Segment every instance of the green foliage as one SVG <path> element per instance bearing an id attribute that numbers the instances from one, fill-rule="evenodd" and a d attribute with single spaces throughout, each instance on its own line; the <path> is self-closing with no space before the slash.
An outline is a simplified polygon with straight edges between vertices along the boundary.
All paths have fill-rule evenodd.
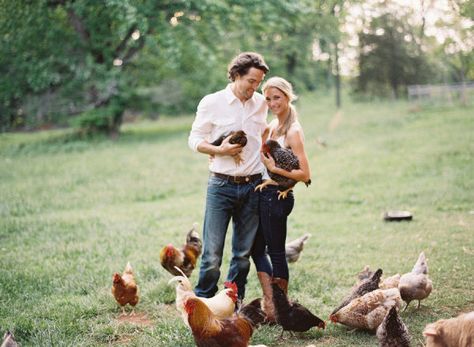
<path id="1" fill-rule="evenodd" d="M 202 226 L 208 170 L 206 156 L 193 152 L 185 145 L 193 117 L 162 117 L 156 122 L 125 124 L 118 141 L 95 137 L 89 140 L 73 137 L 68 129 L 29 133 L 0 134 L 0 265 L 0 329 L 12 329 L 22 346 L 193 346 L 193 339 L 172 302 L 175 292 L 167 283 L 171 276 L 159 265 L 159 250 L 168 243 L 181 245 L 189 228 L 196 221 Z M 401 102 L 344 103 L 340 113 L 336 113 L 332 100 L 312 94 L 302 96 L 297 104 L 306 139 L 305 146 L 312 171 L 313 184 L 307 189 L 302 183 L 295 187 L 296 205 L 289 218 L 288 240 L 308 232 L 312 234 L 299 261 L 290 265 L 289 296 L 325 319 L 356 282 L 356 273 L 366 265 L 382 268 L 386 276 L 411 270 L 421 249 L 427 254 L 434 290 L 417 311 L 413 305 L 400 315 L 413 336 L 413 345 L 422 345 L 424 325 L 474 309 L 472 296 L 474 216 L 472 212 L 474 179 L 473 173 L 472 108 L 448 108 L 411 111 L 411 105 Z M 308 346 L 377 346 L 377 338 L 372 334 L 329 323 L 325 331 L 312 331 L 280 340 L 280 327 L 274 326 L 257 329 L 251 343 L 279 347 Z M 145 324 L 119 322 L 120 309 L 110 294 L 112 273 L 123 269 L 128 260 L 135 269 L 142 298 L 135 311 L 146 316 Z M 407 209 L 415 215 L 412 222 L 385 223 L 381 215 L 388 209 Z M 248 279 L 247 301 L 261 295 L 253 264 Z M 225 247 L 220 288 L 228 270 L 231 233 L 229 229 Z M 198 275 L 195 270 L 190 281 L 196 284 Z"/>
<path id="2" fill-rule="evenodd" d="M 359 75 L 357 79 L 356 91 L 362 93 L 378 96 L 391 96 L 397 98 L 405 94 L 407 85 L 414 84 L 423 84 L 429 80 L 431 69 L 426 58 L 411 29 L 403 18 L 396 17 L 396 15 L 388 13 L 376 18 L 371 23 L 369 33 L 359 32 L 360 51 L 359 60 Z"/>

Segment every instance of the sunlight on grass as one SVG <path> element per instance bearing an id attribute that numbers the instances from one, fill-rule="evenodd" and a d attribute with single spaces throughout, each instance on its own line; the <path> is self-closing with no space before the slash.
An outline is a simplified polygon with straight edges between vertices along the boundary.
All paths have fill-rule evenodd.
<path id="1" fill-rule="evenodd" d="M 123 134 L 116 142 L 105 138 L 79 139 L 68 130 L 0 135 L 0 263 L 0 329 L 12 329 L 22 345 L 47 346 L 56 345 L 106 346 L 111 344 L 135 346 L 193 346 L 192 335 L 182 322 L 174 306 L 174 288 L 167 285 L 170 275 L 159 265 L 159 250 L 168 242 L 182 244 L 189 227 L 196 221 L 202 225 L 207 177 L 207 159 L 187 148 L 187 137 L 193 118 L 186 116 L 123 125 Z M 290 298 L 296 299 L 324 319 L 347 293 L 355 282 L 357 273 L 366 265 L 383 268 L 385 275 L 410 271 L 421 249 L 427 254 L 434 291 L 418 310 L 410 308 L 401 315 L 412 335 L 413 346 L 422 345 L 421 331 L 427 323 L 474 309 L 472 290 L 474 243 L 472 236 L 474 229 L 474 131 L 473 108 L 428 109 L 412 112 L 405 102 L 346 103 L 334 122 L 336 110 L 330 97 L 306 95 L 297 104 L 306 135 L 305 143 L 313 174 L 311 186 L 297 185 L 295 189 L 296 205 L 289 219 L 289 240 L 308 232 L 312 235 L 299 262 L 290 265 Z M 365 332 L 348 333 L 348 328 L 329 324 L 325 332 L 313 331 L 279 341 L 280 328 L 267 326 L 256 331 L 251 343 L 272 346 L 377 346 L 377 338 Z M 121 271 L 128 260 L 136 270 L 142 298 L 136 309 L 152 321 L 149 326 L 116 321 L 120 311 L 110 293 L 112 272 Z M 385 223 L 381 214 L 390 209 L 410 210 L 414 216 L 413 222 Z M 249 277 L 247 299 L 261 296 L 253 265 Z M 229 259 L 229 234 L 222 271 L 226 275 Z M 196 270 L 191 277 L 193 284 L 198 280 Z"/>

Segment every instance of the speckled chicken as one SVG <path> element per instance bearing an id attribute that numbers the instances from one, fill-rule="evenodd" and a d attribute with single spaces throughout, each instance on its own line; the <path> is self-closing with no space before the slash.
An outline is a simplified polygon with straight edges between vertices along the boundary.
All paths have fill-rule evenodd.
<path id="1" fill-rule="evenodd" d="M 402 298 L 407 304 L 404 310 L 406 310 L 408 306 L 412 300 L 418 300 L 418 309 L 420 306 L 420 301 L 428 297 L 432 290 L 432 281 L 428 277 L 428 271 L 427 260 L 425 256 L 424 252 L 421 252 L 417 261 L 411 272 L 405 274 L 401 276 L 398 287 Z"/>
<path id="2" fill-rule="evenodd" d="M 175 268 L 175 266 L 182 270 L 186 276 L 190 276 L 195 267 L 202 250 L 202 242 L 197 231 L 197 223 L 194 223 L 192 229 L 187 233 L 186 242 L 181 249 L 178 249 L 171 244 L 169 244 L 162 249 L 160 253 L 160 263 L 167 271 L 173 275 L 178 276 L 182 274 Z"/>
<path id="3" fill-rule="evenodd" d="M 401 319 L 399 315 L 396 307 L 394 305 L 390 310 L 385 317 L 382 322 L 377 329 L 376 334 L 378 338 L 380 347 L 410 347 L 410 336 L 408 330 L 406 326 Z"/>
<path id="4" fill-rule="evenodd" d="M 299 258 L 306 242 L 310 237 L 311 235 L 308 233 L 290 242 L 286 243 L 285 247 L 285 251 L 286 257 L 288 263 L 296 262 Z"/>
<path id="5" fill-rule="evenodd" d="M 212 142 L 210 143 L 215 146 L 219 146 L 222 144 L 223 140 L 229 136 L 232 136 L 229 140 L 230 145 L 231 144 L 240 144 L 242 148 L 243 147 L 247 144 L 247 140 L 246 133 L 242 130 L 238 130 L 240 131 L 234 131 L 222 135 Z M 241 164 L 243 160 L 241 154 L 236 154 L 238 155 L 233 156 L 234 160 L 237 165 Z"/>
<path id="6" fill-rule="evenodd" d="M 274 160 L 276 167 L 289 171 L 300 169 L 298 157 L 293 153 L 291 149 L 281 147 L 277 141 L 270 139 L 262 146 L 262 152 L 266 155 L 270 154 Z M 297 181 L 271 172 L 269 171 L 270 180 L 266 180 L 255 188 L 261 191 L 268 185 L 277 185 L 283 191 L 279 191 L 278 199 L 285 198 L 290 190 L 296 185 Z M 304 183 L 308 187 L 311 183 L 311 179 Z"/>
<path id="7" fill-rule="evenodd" d="M 379 283 L 383 272 L 382 269 L 378 269 L 375 273 L 372 274 L 370 278 L 364 279 L 357 284 L 353 287 L 350 294 L 343 301 L 340 305 L 333 310 L 331 314 L 333 314 L 348 304 L 354 299 L 362 296 L 372 291 L 379 289 Z"/>
<path id="8" fill-rule="evenodd" d="M 282 289 L 275 283 L 272 284 L 273 294 L 273 302 L 275 307 L 276 319 L 277 323 L 283 327 L 282 335 L 284 331 L 304 332 L 313 327 L 317 327 L 325 330 L 325 322 L 316 316 L 303 306 L 296 302 L 290 302 Z"/>
<path id="9" fill-rule="evenodd" d="M 397 273 L 395 275 L 385 278 L 382 277 L 380 281 L 379 288 L 381 289 L 398 288 L 398 286 L 400 279 L 401 275 Z M 359 272 L 357 276 L 359 280 L 360 281 L 364 280 L 372 276 L 375 272 L 371 271 L 368 265 L 366 265 L 363 270 Z"/>
<path id="10" fill-rule="evenodd" d="M 350 327 L 374 331 L 378 327 L 385 317 L 388 312 L 393 306 L 400 307 L 401 301 L 400 293 L 397 288 L 384 290 L 378 289 L 353 300 L 334 314 L 330 315 L 330 320 L 334 323 L 340 323 Z"/>

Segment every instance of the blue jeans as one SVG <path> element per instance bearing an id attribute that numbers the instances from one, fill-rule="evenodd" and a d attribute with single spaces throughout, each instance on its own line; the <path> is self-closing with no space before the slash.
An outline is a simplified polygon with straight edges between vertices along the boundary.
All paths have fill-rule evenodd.
<path id="1" fill-rule="evenodd" d="M 274 277 L 282 278 L 288 280 L 289 278 L 288 264 L 286 260 L 285 247 L 287 232 L 287 218 L 294 206 L 294 196 L 290 191 L 285 199 L 278 200 L 278 187 L 274 186 L 267 186 L 260 194 L 260 221 L 254 245 L 252 249 L 252 258 L 256 266 L 257 272 L 265 272 Z M 268 256 L 270 257 L 271 263 L 270 262 Z"/>
<path id="2" fill-rule="evenodd" d="M 199 280 L 195 290 L 196 295 L 203 297 L 212 297 L 218 290 L 217 283 L 220 277 L 220 269 L 227 229 L 231 218 L 233 222 L 232 249 L 232 255 L 227 280 L 236 283 L 238 288 L 238 298 L 243 299 L 245 295 L 245 286 L 250 266 L 249 257 L 259 223 L 258 207 L 259 197 L 258 192 L 254 192 L 255 186 L 259 184 L 260 180 L 244 184 L 237 184 L 211 175 L 208 182 L 205 216 L 203 230 L 203 241 L 204 245 L 200 268 Z"/>

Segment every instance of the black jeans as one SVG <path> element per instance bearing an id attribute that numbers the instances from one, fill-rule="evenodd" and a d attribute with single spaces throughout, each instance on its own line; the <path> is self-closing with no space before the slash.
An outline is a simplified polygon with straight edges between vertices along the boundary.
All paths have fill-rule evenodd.
<path id="1" fill-rule="evenodd" d="M 259 206 L 260 211 L 259 213 L 260 217 L 259 226 L 252 250 L 252 258 L 256 266 L 257 272 L 265 272 L 274 277 L 282 278 L 288 280 L 289 276 L 288 266 L 285 253 L 285 245 L 287 233 L 287 218 L 294 206 L 294 199 L 293 192 L 289 192 L 286 198 L 278 200 L 278 187 L 274 186 L 268 186 L 260 193 Z M 268 256 L 270 257 L 271 263 L 270 262 Z"/>

